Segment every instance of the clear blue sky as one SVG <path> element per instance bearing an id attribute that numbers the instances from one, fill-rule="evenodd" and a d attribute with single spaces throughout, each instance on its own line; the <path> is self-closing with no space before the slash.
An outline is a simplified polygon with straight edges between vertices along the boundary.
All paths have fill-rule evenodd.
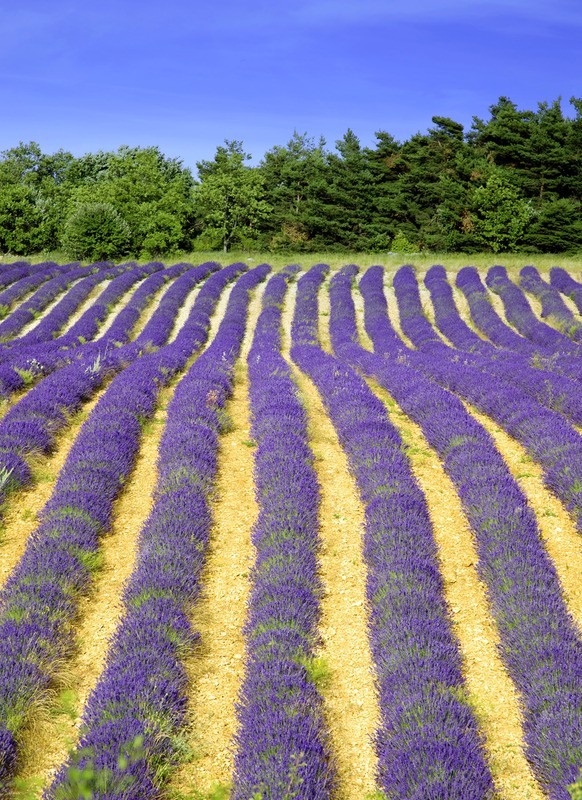
<path id="1" fill-rule="evenodd" d="M 326 139 L 331 148 L 350 126 L 364 145 L 374 145 L 376 130 L 386 130 L 401 141 L 430 127 L 432 115 L 449 116 L 469 127 L 473 116 L 488 118 L 488 108 L 502 95 L 508 96 L 521 108 L 535 108 L 538 101 L 551 101 L 562 95 L 564 111 L 570 114 L 569 97 L 582 95 L 582 3 L 578 0 L 295 0 L 280 5 L 274 0 L 155 0 L 102 0 L 87 4 L 71 0 L 0 0 L 0 151 L 24 141 L 36 140 L 47 153 L 63 148 L 77 154 L 120 146 L 155 145 L 194 168 L 197 160 L 210 157 L 225 138 L 242 140 L 256 163 L 271 146 L 285 144 L 295 130 Z"/>

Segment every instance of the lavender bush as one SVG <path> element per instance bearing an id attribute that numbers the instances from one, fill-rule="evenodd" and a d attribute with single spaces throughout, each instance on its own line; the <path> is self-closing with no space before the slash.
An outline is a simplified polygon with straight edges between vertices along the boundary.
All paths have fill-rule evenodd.
<path id="1" fill-rule="evenodd" d="M 438 565 L 437 550 L 424 497 L 405 459 L 401 437 L 389 421 L 385 408 L 354 371 L 313 344 L 317 329 L 317 292 L 324 275 L 321 269 L 302 278 L 298 287 L 292 357 L 315 382 L 349 460 L 365 506 L 366 524 L 364 555 L 368 572 L 367 595 L 370 611 L 370 638 L 379 694 L 381 725 L 376 737 L 380 784 L 388 798 L 455 798 L 473 800 L 493 797 L 493 782 L 485 760 L 477 722 L 466 699 L 458 644 L 454 637 Z M 351 344 L 358 338 L 354 329 L 341 331 Z M 349 283 L 354 271 L 348 268 L 341 273 Z M 330 322 L 339 331 L 343 326 L 335 318 Z"/>
<path id="2" fill-rule="evenodd" d="M 251 589 L 246 626 L 246 670 L 238 709 L 239 721 L 232 800 L 246 800 L 251 797 L 317 800 L 331 797 L 335 783 L 321 699 L 310 671 L 314 663 L 314 649 L 318 643 L 317 627 L 321 586 L 317 571 L 319 490 L 307 438 L 306 418 L 287 364 L 280 353 L 281 308 L 286 290 L 286 280 L 298 270 L 292 266 L 269 281 L 248 359 L 253 440 L 257 443 L 254 474 L 259 513 L 252 537 L 258 554 L 251 578 Z"/>
<path id="3" fill-rule="evenodd" d="M 226 314 L 212 343 L 181 379 L 169 404 L 167 422 L 160 444 L 154 506 L 140 534 L 136 565 L 124 594 L 125 615 L 113 639 L 104 671 L 90 696 L 83 715 L 79 745 L 58 774 L 46 798 L 74 798 L 77 770 L 88 767 L 88 789 L 93 800 L 144 800 L 157 797 L 179 755 L 177 743 L 186 721 L 187 679 L 181 660 L 196 638 L 186 614 L 200 592 L 200 577 L 211 527 L 209 495 L 215 481 L 220 415 L 232 386 L 233 368 L 244 334 L 249 291 L 263 280 L 269 268 L 264 264 L 240 278 L 230 296 Z M 195 329 L 208 330 L 209 313 L 216 303 L 225 278 L 233 278 L 242 265 L 234 265 L 209 279 L 198 296 L 186 326 L 189 331 L 151 357 L 154 361 L 167 352 L 178 353 L 182 364 Z"/>
<path id="4" fill-rule="evenodd" d="M 500 633 L 502 657 L 523 701 L 526 754 L 538 779 L 553 800 L 569 800 L 567 786 L 575 780 L 582 762 L 582 644 L 578 631 L 564 603 L 561 587 L 552 563 L 543 547 L 534 514 L 487 433 L 466 411 L 461 402 L 419 372 L 412 350 L 405 354 L 384 331 L 390 327 L 382 287 L 382 268 L 371 268 L 359 282 L 365 300 L 367 333 L 385 355 L 379 358 L 355 344 L 355 317 L 348 286 L 332 306 L 331 326 L 334 348 L 348 361 L 373 377 L 392 394 L 406 414 L 419 424 L 431 446 L 436 449 L 457 488 L 473 532 L 479 556 L 478 570 L 488 589 L 491 608 Z M 431 352 L 418 364 L 438 363 L 438 354 Z M 481 386 L 489 381 L 481 377 Z"/>

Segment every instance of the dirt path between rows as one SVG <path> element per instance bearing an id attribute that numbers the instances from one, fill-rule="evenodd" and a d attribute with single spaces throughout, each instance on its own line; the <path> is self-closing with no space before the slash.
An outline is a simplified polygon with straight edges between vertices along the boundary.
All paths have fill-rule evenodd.
<path id="1" fill-rule="evenodd" d="M 59 473 L 73 445 L 81 426 L 104 392 L 105 386 L 88 402 L 76 414 L 72 415 L 66 428 L 58 436 L 52 453 L 47 456 L 35 456 L 29 460 L 33 475 L 33 483 L 28 489 L 16 491 L 5 503 L 0 530 L 0 590 L 23 555 L 28 538 L 37 526 L 39 514 L 50 497 Z"/>
<path id="2" fill-rule="evenodd" d="M 244 666 L 244 640 L 242 630 L 245 621 L 250 586 L 248 576 L 255 557 L 250 535 L 258 513 L 253 480 L 253 448 L 249 446 L 251 438 L 246 358 L 260 309 L 264 285 L 260 285 L 251 301 L 245 337 L 240 358 L 237 362 L 232 396 L 225 408 L 233 429 L 221 436 L 218 460 L 218 472 L 213 514 L 214 524 L 207 556 L 207 562 L 201 579 L 202 593 L 192 612 L 191 619 L 194 629 L 200 631 L 201 644 L 186 662 L 191 688 L 189 714 L 191 722 L 189 744 L 193 752 L 193 760 L 180 766 L 170 780 L 169 789 L 180 794 L 199 792 L 207 795 L 214 785 L 228 786 L 231 782 L 234 756 L 233 741 L 237 727 L 235 706 L 242 681 Z"/>
<path id="3" fill-rule="evenodd" d="M 152 507 L 152 497 L 157 477 L 156 460 L 166 414 L 165 410 L 174 388 L 166 387 L 160 393 L 158 406 L 152 418 L 146 425 L 134 467 L 122 494 L 115 504 L 112 530 L 102 539 L 100 550 L 103 561 L 91 593 L 80 600 L 78 617 L 77 636 L 78 650 L 72 661 L 66 668 L 66 677 L 55 706 L 33 726 L 23 742 L 19 779 L 35 788 L 37 794 L 30 796 L 41 797 L 42 789 L 49 785 L 58 768 L 78 739 L 78 728 L 83 707 L 105 665 L 109 642 L 119 623 L 124 610 L 121 600 L 124 586 L 134 567 L 139 532 Z"/>
<path id="4" fill-rule="evenodd" d="M 491 435 L 498 450 L 501 454 L 511 473 L 526 496 L 529 504 L 533 508 L 545 547 L 557 571 L 567 606 L 582 634 L 582 555 L 581 538 L 571 516 L 558 498 L 544 486 L 542 468 L 529 456 L 525 448 L 501 429 L 495 422 L 472 407 L 465 404 L 466 408 Z"/>
<path id="5" fill-rule="evenodd" d="M 315 467 L 320 488 L 320 535 L 322 546 L 319 555 L 320 572 L 324 590 L 321 606 L 320 631 L 324 642 L 318 655 L 324 658 L 330 672 L 329 680 L 321 689 L 326 717 L 338 773 L 337 800 L 361 800 L 376 789 L 377 758 L 372 742 L 380 718 L 374 682 L 374 673 L 368 637 L 368 618 L 365 593 L 366 573 L 362 555 L 362 540 L 364 529 L 364 511 L 355 482 L 349 471 L 347 459 L 314 384 L 292 364 L 293 376 L 307 407 L 309 443 L 315 455 Z M 296 287 L 291 285 L 283 316 L 284 356 L 289 360 L 290 331 Z M 320 335 L 325 343 L 329 344 L 327 328 L 329 305 L 326 286 L 321 293 Z"/>
<path id="6" fill-rule="evenodd" d="M 412 470 L 426 498 L 438 549 L 447 602 L 453 613 L 454 630 L 460 644 L 469 699 L 478 717 L 486 742 L 486 751 L 499 796 L 504 800 L 542 800 L 545 796 L 536 781 L 523 753 L 523 733 L 518 694 L 497 652 L 498 633 L 487 602 L 486 591 L 476 572 L 477 555 L 471 531 L 455 487 L 447 475 L 437 454 L 428 444 L 420 427 L 407 417 L 388 392 L 370 379 L 368 384 L 385 404 L 391 420 L 402 436 Z M 363 305 L 359 293 L 355 293 L 356 319 L 363 346 L 371 350 L 371 343 L 363 330 Z"/>
<path id="7" fill-rule="evenodd" d="M 402 412 L 388 392 L 370 380 L 373 390 L 385 403 L 392 422 L 401 433 L 412 470 L 426 498 L 438 548 L 441 570 L 445 583 L 445 596 L 453 614 L 455 633 L 460 643 L 464 666 L 464 674 L 470 702 L 476 713 L 486 740 L 486 750 L 495 783 L 502 800 L 542 800 L 545 796 L 538 785 L 523 752 L 523 733 L 518 694 L 497 652 L 499 637 L 488 605 L 485 586 L 478 578 L 475 566 L 478 559 L 471 531 L 452 481 L 448 477 L 436 452 L 430 448 L 419 427 Z"/>

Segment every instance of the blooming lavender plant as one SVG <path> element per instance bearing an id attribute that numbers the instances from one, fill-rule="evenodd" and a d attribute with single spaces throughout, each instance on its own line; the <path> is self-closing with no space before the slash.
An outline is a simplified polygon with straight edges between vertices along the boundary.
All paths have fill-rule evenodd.
<path id="1" fill-rule="evenodd" d="M 517 333 L 503 322 L 492 307 L 487 292 L 476 269 L 472 267 L 465 267 L 459 271 L 456 281 L 457 286 L 464 294 L 469 304 L 471 316 L 477 327 L 497 346 L 520 353 L 528 358 L 531 365 L 556 372 L 574 380 L 580 380 L 582 363 L 578 358 L 563 354 L 550 347 L 534 343 Z"/>
<path id="2" fill-rule="evenodd" d="M 144 800 L 156 798 L 178 756 L 176 741 L 185 724 L 188 686 L 182 658 L 196 638 L 188 619 L 187 612 L 200 592 L 200 581 L 211 525 L 209 495 L 215 480 L 221 412 L 232 386 L 233 368 L 244 334 L 249 292 L 263 279 L 270 268 L 263 264 L 239 279 L 230 296 L 228 306 L 215 339 L 179 382 L 168 408 L 168 418 L 160 445 L 154 506 L 140 534 L 136 564 L 124 594 L 125 615 L 113 639 L 104 671 L 90 696 L 83 715 L 79 745 L 46 794 L 46 798 L 70 797 L 75 768 L 90 766 L 94 779 L 92 794 L 93 800 Z M 186 340 L 195 341 L 190 334 L 199 328 L 208 329 L 209 315 L 217 300 L 225 278 L 233 278 L 244 265 L 234 265 L 211 277 L 198 295 L 183 334 L 152 357 L 158 359 L 166 352 L 176 353 L 184 360 Z M 139 751 L 133 759 L 119 759 L 140 741 Z"/>
<path id="3" fill-rule="evenodd" d="M 0 293 L 0 307 L 4 309 L 8 310 L 17 302 L 25 297 L 37 288 L 43 283 L 56 276 L 67 272 L 79 266 L 75 264 L 58 265 L 54 262 L 44 262 L 34 266 L 38 267 L 31 272 L 26 271 L 25 275 Z"/>
<path id="4" fill-rule="evenodd" d="M 454 637 L 438 565 L 437 552 L 426 503 L 403 452 L 402 440 L 389 420 L 383 404 L 352 369 L 312 344 L 317 328 L 317 291 L 323 277 L 321 270 L 314 275 L 308 274 L 299 281 L 294 328 L 295 334 L 292 357 L 315 382 L 347 456 L 365 506 L 366 523 L 364 553 L 368 573 L 367 594 L 370 611 L 370 639 L 378 687 L 381 722 L 376 738 L 380 785 L 388 797 L 480 800 L 493 797 L 493 782 L 484 757 L 482 741 L 477 722 L 466 699 L 458 644 Z M 339 318 L 330 319 L 335 348 L 338 335 L 348 348 L 357 340 L 356 328 L 344 329 Z M 334 279 L 332 286 L 332 308 L 337 307 L 337 292 L 343 289 Z M 346 268 L 341 273 L 348 286 L 355 269 Z"/>
<path id="5" fill-rule="evenodd" d="M 446 387 L 460 395 L 498 422 L 509 434 L 518 439 L 544 470 L 544 479 L 549 488 L 560 498 L 574 517 L 578 528 L 582 533 L 582 438 L 561 414 L 544 407 L 521 391 L 516 391 L 516 386 L 522 390 L 528 379 L 527 375 L 520 380 L 519 365 L 515 365 L 514 375 L 510 383 L 498 373 L 494 385 L 479 367 L 448 358 L 447 347 L 441 343 L 428 351 L 425 346 L 422 353 L 410 352 L 409 363 Z M 409 309 L 418 302 L 418 289 L 413 271 L 402 269 L 400 280 L 400 299 L 405 301 Z M 408 333 L 413 340 L 423 341 L 414 328 L 422 330 L 428 323 L 418 311 L 416 317 L 411 314 L 408 323 Z M 569 389 L 573 408 L 578 399 L 575 393 Z M 536 391 L 530 380 L 531 394 Z"/>
<path id="6" fill-rule="evenodd" d="M 62 336 L 51 342 L 25 346 L 16 339 L 11 343 L 6 343 L 0 356 L 0 394 L 6 397 L 23 388 L 27 381 L 32 382 L 65 365 L 85 352 L 79 347 L 74 352 L 70 350 L 81 344 L 80 340 L 91 340 L 97 332 L 99 320 L 105 318 L 108 309 L 98 302 L 95 307 L 88 310 L 72 329 Z M 141 296 L 137 293 L 128 303 L 121 314 L 126 319 L 125 333 L 120 337 L 117 329 L 118 339 L 130 336 L 135 320 L 146 303 L 150 293 L 156 289 L 150 285 Z M 115 298 L 117 291 L 121 296 L 142 274 L 141 268 L 137 268 L 137 276 L 125 273 L 112 281 L 106 292 L 111 289 L 110 297 Z M 151 272 L 149 264 L 145 269 L 147 274 L 162 268 L 162 264 L 156 264 Z"/>
<path id="7" fill-rule="evenodd" d="M 498 265 L 491 268 L 487 273 L 486 282 L 489 288 L 501 297 L 507 319 L 519 332 L 535 344 L 555 352 L 574 352 L 575 348 L 571 341 L 551 327 L 539 321 L 533 312 L 522 290 L 508 278 L 506 268 Z"/>
<path id="8" fill-rule="evenodd" d="M 33 321 L 60 294 L 68 290 L 73 282 L 89 276 L 95 271 L 93 266 L 79 267 L 69 270 L 62 274 L 53 277 L 37 289 L 37 291 L 0 323 L 0 340 L 10 339 L 18 334 L 24 326 Z"/>
<path id="9" fill-rule="evenodd" d="M 269 280 L 248 359 L 253 440 L 257 443 L 254 474 L 259 513 L 252 537 L 258 554 L 251 578 L 251 589 L 246 626 L 246 669 L 238 710 L 239 721 L 232 800 L 244 800 L 257 796 L 316 800 L 330 797 L 334 786 L 334 775 L 323 715 L 322 701 L 309 669 L 314 660 L 314 648 L 318 643 L 317 627 L 321 586 L 317 572 L 318 526 L 318 485 L 307 440 L 306 418 L 287 364 L 280 353 L 281 308 L 286 290 L 286 282 L 298 269 L 291 267 Z"/>
<path id="10" fill-rule="evenodd" d="M 582 314 L 582 284 L 576 281 L 569 275 L 565 269 L 557 267 L 553 267 L 550 271 L 550 282 L 552 286 L 562 293 L 568 296 L 576 305 L 579 313 Z"/>
<path id="11" fill-rule="evenodd" d="M 44 315 L 40 322 L 31 330 L 18 338 L 18 345 L 33 345 L 47 340 L 55 339 L 70 317 L 98 284 L 108 279 L 112 279 L 126 271 L 127 267 L 116 267 L 106 262 L 106 266 L 95 264 L 90 266 L 90 274 L 74 283 L 66 292 L 64 296 L 50 312 Z M 32 314 L 37 315 L 39 311 L 35 310 Z"/>
<path id="12" fill-rule="evenodd" d="M 546 407 L 561 413 L 576 424 L 582 424 L 582 400 L 579 383 L 547 369 L 531 367 L 527 358 L 510 350 L 493 347 L 490 343 L 484 342 L 471 331 L 459 316 L 443 267 L 434 266 L 427 272 L 425 283 L 429 289 L 435 313 L 435 323 L 457 348 L 473 351 L 461 353 L 448 347 L 440 347 L 440 354 L 452 364 L 461 364 L 474 367 L 517 388 Z M 400 299 L 404 300 L 404 295 L 409 295 L 419 304 L 418 290 L 414 274 L 411 270 L 402 282 Z M 409 331 L 412 342 L 423 350 L 423 338 L 415 336 L 414 331 Z"/>
<path id="13" fill-rule="evenodd" d="M 542 279 L 537 269 L 531 266 L 526 266 L 520 272 L 520 283 L 521 287 L 535 296 L 542 304 L 541 316 L 550 320 L 552 324 L 556 326 L 560 332 L 579 344 L 582 339 L 582 324 L 575 319 L 573 314 L 563 301 L 558 290 Z"/>
<path id="14" fill-rule="evenodd" d="M 24 456 L 31 452 L 49 452 L 58 431 L 66 424 L 67 416 L 79 408 L 82 402 L 88 399 L 105 378 L 114 374 L 143 354 L 146 345 L 158 347 L 164 344 L 171 332 L 173 319 L 163 312 L 166 304 L 173 310 L 175 316 L 181 302 L 192 286 L 192 279 L 200 281 L 218 266 L 214 262 L 189 269 L 190 276 L 180 287 L 181 294 L 162 299 L 159 304 L 162 312 L 153 316 L 142 332 L 142 340 L 109 351 L 96 344 L 86 345 L 80 358 L 47 377 L 11 408 L 0 424 L 0 469 L 13 469 L 13 485 L 30 482 L 30 471 Z M 134 297 L 129 320 L 131 323 L 138 307 L 142 309 L 150 295 L 142 291 L 139 298 Z M 182 272 L 190 265 L 179 265 L 177 272 Z M 0 497 L 4 496 L 0 486 Z"/>
<path id="15" fill-rule="evenodd" d="M 540 783 L 553 800 L 569 800 L 567 786 L 576 779 L 582 758 L 582 643 L 577 629 L 566 607 L 556 571 L 542 544 L 534 514 L 486 431 L 469 415 L 459 400 L 419 372 L 417 366 L 439 361 L 436 351 L 418 361 L 410 350 L 403 360 L 402 349 L 382 334 L 389 324 L 385 311 L 386 305 L 382 290 L 381 267 L 367 272 L 360 284 L 366 307 L 366 331 L 385 356 L 379 359 L 354 343 L 355 319 L 349 290 L 346 286 L 340 301 L 332 304 L 332 336 L 334 347 L 346 360 L 372 376 L 390 392 L 408 416 L 420 425 L 430 445 L 437 450 L 450 477 L 455 483 L 475 537 L 479 557 L 478 570 L 488 589 L 492 613 L 499 628 L 502 658 L 521 695 L 524 711 L 526 754 Z M 481 376 L 481 390 L 490 381 Z"/>

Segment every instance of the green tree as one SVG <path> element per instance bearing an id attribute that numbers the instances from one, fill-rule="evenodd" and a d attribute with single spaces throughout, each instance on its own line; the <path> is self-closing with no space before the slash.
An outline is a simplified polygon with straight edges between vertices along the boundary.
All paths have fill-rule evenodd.
<path id="1" fill-rule="evenodd" d="M 546 201 L 534 215 L 525 240 L 525 245 L 530 249 L 541 252 L 575 252 L 582 251 L 582 203 L 569 198 L 560 198 L 553 200 Z"/>
<path id="2" fill-rule="evenodd" d="M 488 179 L 485 185 L 475 188 L 473 195 L 473 217 L 474 233 L 478 241 L 491 249 L 494 253 L 515 250 L 522 242 L 524 234 L 533 214 L 531 205 L 512 184 L 508 182 L 500 171 L 495 171 Z"/>
<path id="3" fill-rule="evenodd" d="M 83 157 L 80 164 L 73 165 L 70 172 L 73 185 L 69 199 L 69 215 L 81 203 L 106 203 L 111 205 L 128 224 L 131 230 L 130 251 L 145 257 L 167 253 L 190 247 L 195 233 L 192 194 L 194 183 L 190 170 L 182 167 L 180 160 L 166 158 L 157 147 L 139 148 L 120 147 L 117 152 Z"/>
<path id="4" fill-rule="evenodd" d="M 43 154 L 38 144 L 34 142 L 25 143 L 20 142 L 18 146 L 2 152 L 0 156 L 0 249 L 23 254 L 29 254 L 44 249 L 53 249 L 58 243 L 57 231 L 63 217 L 64 199 L 66 195 L 66 181 L 68 169 L 74 160 L 71 154 L 61 150 L 51 155 Z"/>
<path id="5" fill-rule="evenodd" d="M 276 146 L 266 153 L 260 165 L 260 170 L 264 180 L 265 198 L 272 210 L 261 226 L 265 234 L 267 247 L 274 250 L 288 249 L 309 250 L 318 246 L 318 238 L 323 224 L 320 218 L 321 205 L 320 198 L 327 179 L 327 171 L 325 142 L 321 137 L 318 142 L 304 134 L 295 132 L 285 147 Z"/>
<path id="6" fill-rule="evenodd" d="M 463 231 L 463 213 L 467 206 L 468 176 L 471 171 L 469 152 L 462 125 L 446 117 L 435 116 L 431 119 L 435 125 L 425 134 L 417 133 L 399 147 L 397 154 L 391 160 L 395 182 L 391 192 L 391 202 L 394 228 L 402 232 L 410 241 L 417 242 L 420 248 L 452 249 L 456 242 L 450 238 L 454 232 Z"/>
<path id="7" fill-rule="evenodd" d="M 110 203 L 82 203 L 73 212 L 67 220 L 63 230 L 61 243 L 65 251 L 71 258 L 93 261 L 102 261 L 116 258 L 127 254 L 131 239 L 131 230 L 129 226 L 116 209 Z"/>
<path id="8" fill-rule="evenodd" d="M 373 194 L 374 180 L 369 161 L 368 151 L 362 148 L 358 138 L 350 128 L 345 135 L 336 142 L 336 152 L 329 153 L 325 199 L 325 240 L 328 247 L 354 251 L 376 249 L 387 249 L 389 239 L 381 220 L 377 218 Z"/>
<path id="9" fill-rule="evenodd" d="M 203 229 L 199 243 L 209 247 L 220 245 L 225 253 L 236 243 L 243 246 L 256 241 L 259 231 L 259 225 L 271 211 L 271 207 L 264 198 L 264 178 L 259 169 L 250 167 L 244 163 L 251 158 L 243 149 L 242 142 L 225 140 L 225 146 L 218 147 L 213 161 L 202 161 L 197 163 L 200 182 L 195 188 L 193 195 L 195 211 Z"/>

